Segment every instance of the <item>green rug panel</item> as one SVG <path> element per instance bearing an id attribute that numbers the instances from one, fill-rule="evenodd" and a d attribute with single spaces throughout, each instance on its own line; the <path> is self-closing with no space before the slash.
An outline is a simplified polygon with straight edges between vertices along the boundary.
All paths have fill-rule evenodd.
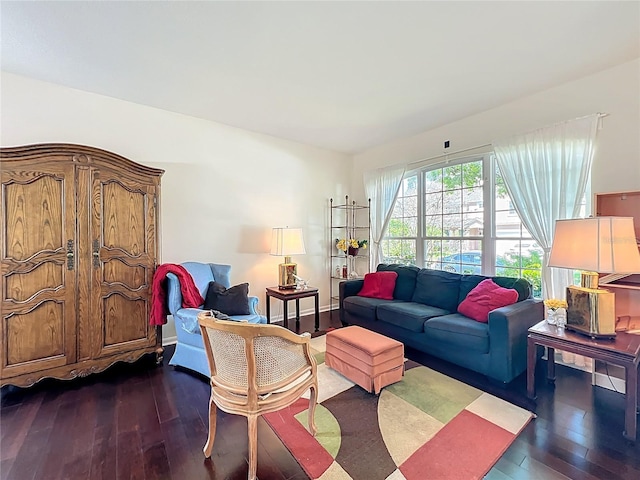
<path id="1" fill-rule="evenodd" d="M 315 413 L 315 421 L 317 429 L 316 439 L 335 460 L 341 444 L 341 431 L 339 423 L 330 411 L 322 405 L 318 403 Z M 294 416 L 309 432 L 308 417 L 308 410 L 305 410 Z"/>
<path id="2" fill-rule="evenodd" d="M 319 352 L 314 354 L 314 356 L 318 365 L 319 365 L 325 362 L 325 354 L 326 352 L 322 351 L 324 352 Z"/>
<path id="3" fill-rule="evenodd" d="M 447 423 L 459 413 L 468 405 L 482 394 L 482 391 L 425 367 L 416 367 L 406 371 L 403 381 L 386 387 L 387 391 L 403 399 L 443 423 Z"/>

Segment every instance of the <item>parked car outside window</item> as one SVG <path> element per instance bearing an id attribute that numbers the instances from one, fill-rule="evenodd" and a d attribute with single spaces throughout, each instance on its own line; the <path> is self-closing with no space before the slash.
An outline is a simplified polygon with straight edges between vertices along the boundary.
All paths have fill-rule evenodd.
<path id="1" fill-rule="evenodd" d="M 482 255 L 480 251 L 467 251 L 447 256 L 442 258 L 442 270 L 454 273 L 471 274 L 481 274 Z"/>
<path id="2" fill-rule="evenodd" d="M 482 275 L 482 251 L 466 251 L 443 257 L 441 262 L 432 263 L 430 268 L 437 269 L 453 273 L 466 274 L 471 274 Z M 496 267 L 505 266 L 504 258 L 498 257 L 496 261 Z M 497 267 L 496 271 L 496 275 L 504 274 L 503 269 Z"/>

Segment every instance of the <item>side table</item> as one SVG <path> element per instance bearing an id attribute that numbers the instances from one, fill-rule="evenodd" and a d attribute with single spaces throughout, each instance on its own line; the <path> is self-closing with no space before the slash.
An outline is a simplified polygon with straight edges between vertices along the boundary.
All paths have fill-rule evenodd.
<path id="1" fill-rule="evenodd" d="M 640 335 L 636 335 L 618 332 L 614 339 L 594 339 L 585 335 L 554 326 L 544 320 L 528 329 L 527 364 L 527 393 L 529 398 L 535 398 L 535 382 L 536 344 L 548 347 L 547 379 L 551 382 L 555 381 L 555 349 L 561 350 L 585 356 L 623 367 L 625 371 L 625 429 L 623 433 L 624 437 L 632 441 L 636 441 L 638 399 L 640 395 L 639 368 L 640 354 Z"/>
<path id="2" fill-rule="evenodd" d="M 317 288 L 309 288 L 301 290 L 289 289 L 281 289 L 277 287 L 266 287 L 266 311 L 267 323 L 271 323 L 270 308 L 270 301 L 271 297 L 278 299 L 283 301 L 283 311 L 284 319 L 283 323 L 285 328 L 288 328 L 288 300 L 296 300 L 296 330 L 298 330 L 300 325 L 299 322 L 300 318 L 299 311 L 299 301 L 301 298 L 314 297 L 315 301 L 315 331 L 319 331 L 319 292 Z"/>

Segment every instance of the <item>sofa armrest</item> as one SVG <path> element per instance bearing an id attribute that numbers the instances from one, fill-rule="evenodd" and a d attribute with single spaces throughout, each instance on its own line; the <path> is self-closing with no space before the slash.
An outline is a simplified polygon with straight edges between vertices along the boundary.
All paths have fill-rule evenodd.
<path id="1" fill-rule="evenodd" d="M 259 313 L 257 309 L 259 300 L 257 296 L 248 296 L 250 314 L 259 315 Z"/>
<path id="2" fill-rule="evenodd" d="M 166 300 L 168 308 L 171 314 L 175 317 L 177 311 L 182 308 L 182 296 L 180 287 L 180 283 L 178 278 L 175 274 L 171 273 L 167 273 L 165 283 L 166 281 Z"/>
<path id="3" fill-rule="evenodd" d="M 355 279 L 353 280 L 341 281 L 339 284 L 339 309 L 340 319 L 344 326 L 345 324 L 343 304 L 344 299 L 350 296 L 355 296 L 362 288 L 364 283 L 364 279 Z"/>
<path id="4" fill-rule="evenodd" d="M 181 308 L 177 314 L 173 315 L 178 341 L 182 341 L 182 332 L 186 332 L 190 334 L 196 334 L 200 335 L 199 324 L 196 316 L 204 310 L 197 308 Z"/>
<path id="5" fill-rule="evenodd" d="M 351 280 L 343 281 L 339 283 L 339 291 L 340 307 L 342 307 L 342 302 L 344 298 L 357 295 L 362 288 L 364 283 L 364 279 L 357 279 Z"/>
<path id="6" fill-rule="evenodd" d="M 490 367 L 493 377 L 500 379 L 506 383 L 512 380 L 526 369 L 527 349 L 527 337 L 529 328 L 544 319 L 544 306 L 541 300 L 530 298 L 511 305 L 493 310 L 489 313 L 488 320 L 490 343 Z"/>

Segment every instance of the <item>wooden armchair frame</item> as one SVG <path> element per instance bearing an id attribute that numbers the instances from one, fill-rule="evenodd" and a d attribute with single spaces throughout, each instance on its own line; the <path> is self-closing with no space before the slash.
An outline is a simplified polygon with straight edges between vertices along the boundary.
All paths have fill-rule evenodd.
<path id="1" fill-rule="evenodd" d="M 314 417 L 317 400 L 317 364 L 310 350 L 310 333 L 298 335 L 280 326 L 252 324 L 243 322 L 218 320 L 207 311 L 199 314 L 198 318 L 211 373 L 211 395 L 209 405 L 209 429 L 208 438 L 203 450 L 206 458 L 211 457 L 216 431 L 216 407 L 228 413 L 246 416 L 248 423 L 249 455 L 249 480 L 256 479 L 257 461 L 257 419 L 260 415 L 285 408 L 297 400 L 310 388 L 308 424 L 311 432 L 315 437 L 316 429 Z"/>

